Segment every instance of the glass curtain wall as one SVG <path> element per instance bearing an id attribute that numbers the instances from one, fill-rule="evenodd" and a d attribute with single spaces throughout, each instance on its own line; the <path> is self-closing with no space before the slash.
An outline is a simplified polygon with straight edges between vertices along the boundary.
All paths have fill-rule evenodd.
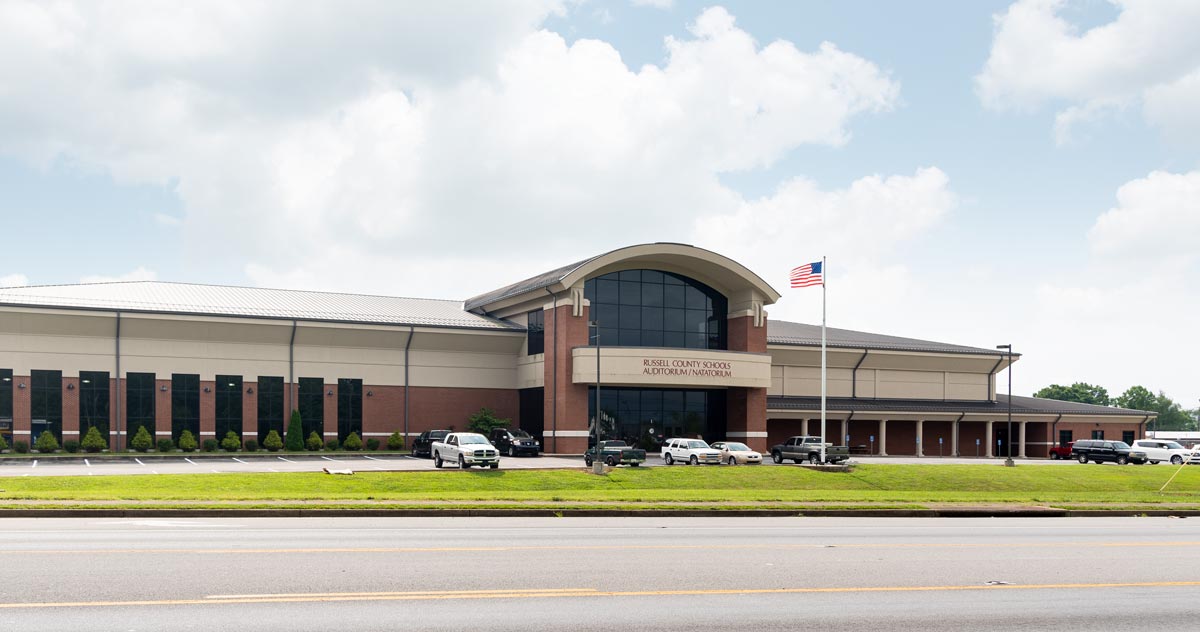
<path id="1" fill-rule="evenodd" d="M 591 303 L 591 318 L 599 323 L 601 346 L 629 346 L 707 349 L 726 349 L 727 299 L 704 283 L 676 274 L 652 270 L 625 270 L 596 277 L 585 282 L 585 296 Z M 594 338 L 588 344 L 595 345 Z"/>
<path id="2" fill-rule="evenodd" d="M 140 427 L 145 427 L 153 438 L 155 431 L 155 373 L 126 373 L 126 428 L 127 438 L 131 439 L 137 432 Z M 127 440 L 122 444 L 128 446 Z"/>
<path id="3" fill-rule="evenodd" d="M 31 437 L 34 442 L 44 432 L 50 432 L 61 445 L 62 438 L 62 376 L 61 371 L 54 371 L 32 370 L 31 375 Z"/>
<path id="4" fill-rule="evenodd" d="M 544 353 L 545 310 L 540 309 L 529 312 L 527 315 L 527 355 L 532 355 Z"/>
<path id="5" fill-rule="evenodd" d="M 338 379 L 338 439 L 340 443 L 353 432 L 362 437 L 362 379 Z"/>
<path id="6" fill-rule="evenodd" d="M 200 429 L 200 378 L 198 374 L 172 374 L 172 426 L 171 431 L 173 440 L 178 442 L 180 435 L 185 429 L 191 432 L 197 442 L 201 442 Z"/>
<path id="7" fill-rule="evenodd" d="M 314 430 L 323 440 L 324 404 L 325 392 L 323 378 L 303 378 L 299 378 L 298 409 L 300 413 L 303 429 L 303 434 L 306 440 Z"/>
<path id="8" fill-rule="evenodd" d="M 265 441 L 266 437 L 272 429 L 276 430 L 281 439 L 285 437 L 284 422 L 284 401 L 285 397 L 284 382 L 283 377 L 272 377 L 258 376 L 257 420 L 258 426 L 257 431 L 259 443 Z"/>
<path id="9" fill-rule="evenodd" d="M 103 439 L 108 440 L 110 423 L 110 402 L 111 396 L 109 372 L 93 372 L 81 371 L 80 375 L 79 398 L 80 428 L 80 438 L 85 437 L 91 427 L 95 427 Z"/>
<path id="10" fill-rule="evenodd" d="M 232 431 L 241 438 L 243 428 L 242 386 L 243 380 L 242 376 L 218 375 L 215 378 L 215 430 L 217 441 L 223 440 L 229 431 Z"/>
<path id="11" fill-rule="evenodd" d="M 710 441 L 725 436 L 725 390 L 709 390 L 606 388 L 601 386 L 601 439 L 619 439 L 648 450 L 657 450 L 666 439 L 681 437 L 692 438 L 700 437 Z M 589 387 L 589 419 L 595 421 L 595 387 Z M 594 439 L 595 425 L 589 428 L 590 438 Z"/>

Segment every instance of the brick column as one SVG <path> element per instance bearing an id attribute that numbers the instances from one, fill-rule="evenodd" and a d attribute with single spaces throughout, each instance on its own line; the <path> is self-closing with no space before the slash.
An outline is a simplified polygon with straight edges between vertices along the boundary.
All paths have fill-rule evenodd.
<path id="1" fill-rule="evenodd" d="M 242 386 L 242 417 L 243 419 L 241 433 L 243 443 L 249 439 L 253 439 L 261 443 L 261 439 L 257 436 L 257 401 L 258 393 L 257 384 L 254 382 L 243 381 Z"/>
<path id="2" fill-rule="evenodd" d="M 729 351 L 741 351 L 757 353 L 765 353 L 767 349 L 767 334 L 766 317 L 764 314 L 761 326 L 753 326 L 753 316 L 746 316 L 727 319 L 727 346 Z"/>
<path id="3" fill-rule="evenodd" d="M 80 439 L 80 426 L 79 393 L 80 377 L 62 377 L 62 441 Z"/>
<path id="4" fill-rule="evenodd" d="M 336 383 L 324 385 L 323 400 L 324 404 L 323 409 L 323 436 L 322 441 L 338 438 L 337 410 L 338 392 Z M 328 394 L 332 391 L 332 395 Z"/>
<path id="5" fill-rule="evenodd" d="M 766 388 L 729 388 L 726 395 L 727 405 L 727 436 L 732 440 L 742 441 L 753 450 L 765 453 L 767 449 Z"/>
<path id="6" fill-rule="evenodd" d="M 572 380 L 572 348 L 589 346 L 588 333 L 589 306 L 583 306 L 580 316 L 573 316 L 574 306 L 569 304 L 546 310 L 544 337 L 546 352 L 544 362 L 544 426 L 547 439 L 546 452 L 581 454 L 587 449 L 589 424 L 588 409 L 588 384 L 574 384 Z"/>
<path id="7" fill-rule="evenodd" d="M 201 381 L 199 397 L 199 425 L 201 437 L 199 438 L 200 444 L 205 439 L 215 439 L 219 442 L 225 437 L 217 437 L 215 423 L 215 381 Z"/>
<path id="8" fill-rule="evenodd" d="M 155 427 L 152 439 L 171 437 L 172 423 L 172 381 L 168 379 L 155 379 Z M 133 436 L 125 427 L 127 440 L 132 440 Z M 123 445 L 128 446 L 128 441 Z"/>
<path id="9" fill-rule="evenodd" d="M 20 376 L 14 375 L 12 385 L 14 390 L 13 405 L 13 441 L 20 440 L 32 445 L 31 430 L 31 376 Z M 24 388 L 20 388 L 23 383 Z"/>

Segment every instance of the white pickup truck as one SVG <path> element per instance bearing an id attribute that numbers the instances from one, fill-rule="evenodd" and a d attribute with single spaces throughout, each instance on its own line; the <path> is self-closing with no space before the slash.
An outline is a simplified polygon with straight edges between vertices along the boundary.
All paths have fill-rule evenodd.
<path id="1" fill-rule="evenodd" d="M 459 432 L 447 434 L 442 440 L 432 443 L 431 448 L 435 468 L 441 468 L 445 462 L 456 462 L 460 469 L 466 469 L 474 465 L 482 467 L 486 465 L 492 469 L 497 469 L 499 465 L 499 452 L 482 434 Z"/>

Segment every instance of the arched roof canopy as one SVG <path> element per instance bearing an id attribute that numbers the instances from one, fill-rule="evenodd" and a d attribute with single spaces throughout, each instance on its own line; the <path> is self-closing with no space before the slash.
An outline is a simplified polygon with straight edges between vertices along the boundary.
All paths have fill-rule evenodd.
<path id="1" fill-rule="evenodd" d="M 532 293 L 543 295 L 548 291 L 556 294 L 583 283 L 586 279 L 616 271 L 634 269 L 652 269 L 675 273 L 700 281 L 729 298 L 731 305 L 758 301 L 765 305 L 773 304 L 782 296 L 754 272 L 732 259 L 711 251 L 684 244 L 662 242 L 625 247 L 602 254 L 467 300 L 463 306 L 470 311 L 495 312 L 529 299 Z"/>

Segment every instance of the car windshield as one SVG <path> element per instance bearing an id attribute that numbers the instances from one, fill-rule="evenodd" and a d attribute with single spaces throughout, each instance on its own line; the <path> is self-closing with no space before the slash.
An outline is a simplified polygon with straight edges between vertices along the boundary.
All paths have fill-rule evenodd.
<path id="1" fill-rule="evenodd" d="M 488 440 L 481 435 L 475 434 L 470 434 L 466 435 L 460 435 L 459 440 L 460 444 L 488 444 Z"/>
<path id="2" fill-rule="evenodd" d="M 698 440 L 692 440 L 688 442 L 688 448 L 693 449 L 703 449 L 710 448 L 706 442 Z"/>
<path id="3" fill-rule="evenodd" d="M 608 447 L 626 447 L 626 443 L 621 440 L 611 440 L 602 442 L 602 445 Z"/>
<path id="4" fill-rule="evenodd" d="M 514 438 L 523 439 L 527 439 L 532 438 L 530 434 L 525 431 L 519 429 L 511 431 L 511 433 Z"/>
<path id="5" fill-rule="evenodd" d="M 724 445 L 725 449 L 729 451 L 749 451 L 749 447 L 744 444 L 735 442 L 731 442 Z"/>

